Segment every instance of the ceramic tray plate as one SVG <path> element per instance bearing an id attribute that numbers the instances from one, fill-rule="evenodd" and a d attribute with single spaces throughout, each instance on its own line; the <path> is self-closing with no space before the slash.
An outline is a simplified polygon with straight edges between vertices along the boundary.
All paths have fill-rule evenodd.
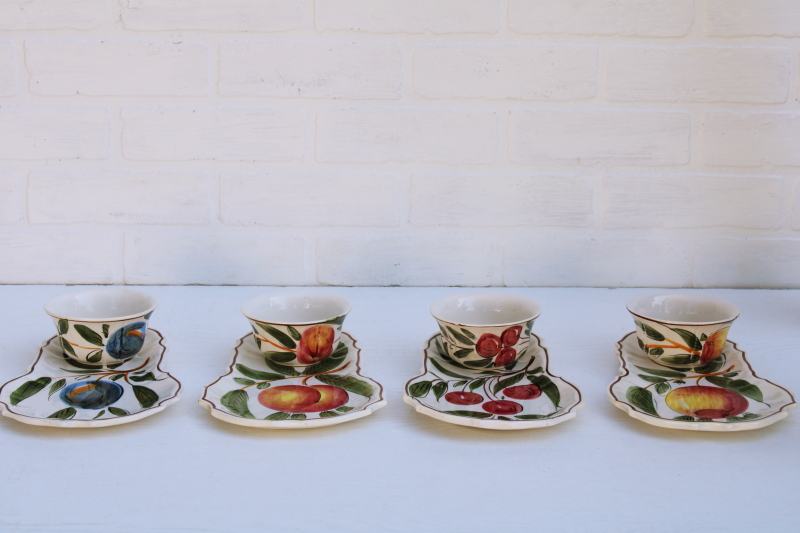
<path id="1" fill-rule="evenodd" d="M 143 347 L 137 355 L 123 363 L 107 366 L 89 366 L 65 357 L 57 335 L 45 342 L 32 366 L 26 374 L 8 382 L 0 388 L 0 409 L 3 415 L 27 424 L 46 426 L 76 428 L 112 426 L 132 422 L 153 415 L 179 400 L 180 382 L 160 367 L 166 348 L 163 337 L 157 330 L 149 329 L 146 335 Z"/>
<path id="2" fill-rule="evenodd" d="M 355 338 L 343 331 L 337 348 L 328 358 L 308 367 L 293 367 L 277 364 L 266 359 L 256 344 L 252 333 L 241 337 L 233 351 L 233 358 L 227 373 L 206 387 L 199 403 L 210 411 L 214 417 L 227 422 L 244 426 L 279 429 L 323 427 L 350 421 L 366 416 L 386 405 L 382 385 L 360 373 L 360 349 Z"/>
<path id="3" fill-rule="evenodd" d="M 632 331 L 617 343 L 617 353 L 620 363 L 620 376 L 609 386 L 608 395 L 613 404 L 637 419 L 652 425 L 668 428 L 701 431 L 736 431 L 756 429 L 770 425 L 788 416 L 788 412 L 797 406 L 793 396 L 788 390 L 756 375 L 742 351 L 732 341 L 727 341 L 722 354 L 711 363 L 691 369 L 672 369 L 653 362 L 639 346 L 636 335 Z"/>
<path id="4" fill-rule="evenodd" d="M 539 337 L 532 333 L 529 347 L 511 364 L 500 370 L 471 370 L 456 364 L 442 348 L 441 334 L 437 333 L 427 341 L 424 349 L 422 374 L 408 381 L 405 386 L 404 401 L 421 413 L 449 423 L 488 429 L 513 430 L 545 427 L 555 425 L 575 417 L 578 410 L 584 406 L 580 392 L 574 385 L 559 377 L 550 374 L 548 352 Z"/>

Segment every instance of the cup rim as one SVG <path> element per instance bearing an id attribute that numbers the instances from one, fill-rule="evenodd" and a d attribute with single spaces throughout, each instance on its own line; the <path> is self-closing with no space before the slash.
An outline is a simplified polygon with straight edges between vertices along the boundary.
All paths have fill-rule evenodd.
<path id="1" fill-rule="evenodd" d="M 432 316 L 438 321 L 460 326 L 473 327 L 503 327 L 517 325 L 526 323 L 539 317 L 542 312 L 542 308 L 540 304 L 532 299 L 514 294 L 495 292 L 473 292 L 469 293 L 461 293 L 444 297 L 437 300 L 430 306 L 429 311 Z M 524 301 L 531 304 L 534 310 L 532 315 L 523 319 L 510 322 L 490 323 L 478 324 L 461 322 L 457 322 L 443 318 L 434 312 L 434 307 L 448 300 L 456 298 L 470 297 L 471 296 L 495 296 L 505 298 L 517 299 L 519 301 Z"/>
<path id="2" fill-rule="evenodd" d="M 87 289 L 61 294 L 50 299 L 44 304 L 44 311 L 53 318 L 62 319 L 78 322 L 88 322 L 92 323 L 109 322 L 117 322 L 142 317 L 155 310 L 159 303 L 155 297 L 145 292 L 127 288 L 115 287 L 106 287 L 108 288 Z M 141 295 L 150 301 L 150 305 L 143 311 L 125 315 L 117 316 L 110 316 L 102 318 L 84 318 L 56 312 L 52 310 L 53 303 L 58 300 L 85 294 L 97 294 L 104 292 L 120 292 Z"/>
<path id="3" fill-rule="evenodd" d="M 737 306 L 730 302 L 721 298 L 709 295 L 692 293 L 670 292 L 660 292 L 641 295 L 633 298 L 627 302 L 626 309 L 634 316 L 657 323 L 674 325 L 695 326 L 705 326 L 723 324 L 733 321 L 740 316 L 740 312 Z M 723 304 L 732 308 L 732 315 L 724 319 L 709 321 L 684 321 L 654 318 L 640 312 L 636 312 L 630 308 L 639 301 L 648 298 L 653 298 L 658 296 L 678 296 L 694 298 L 701 298 L 713 303 Z"/>
<path id="4" fill-rule="evenodd" d="M 257 322 L 266 324 L 289 325 L 296 325 L 301 326 L 317 324 L 327 322 L 347 315 L 352 309 L 352 304 L 347 298 L 335 293 L 326 291 L 304 290 L 297 290 L 293 291 L 277 291 L 256 296 L 247 300 L 241 305 L 240 310 L 243 315 L 250 320 Z M 256 318 L 251 311 L 249 315 L 245 310 L 246 306 L 251 305 L 258 301 L 281 295 L 285 296 L 290 295 L 300 296 L 305 295 L 316 296 L 322 294 L 331 297 L 339 302 L 345 310 L 341 312 L 322 319 L 307 321 L 291 321 L 269 320 L 261 318 Z"/>

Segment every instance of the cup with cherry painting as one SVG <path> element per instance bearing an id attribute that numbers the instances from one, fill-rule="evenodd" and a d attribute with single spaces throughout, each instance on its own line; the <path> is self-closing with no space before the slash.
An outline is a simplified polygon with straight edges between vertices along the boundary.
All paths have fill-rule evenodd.
<path id="1" fill-rule="evenodd" d="M 483 292 L 452 295 L 437 301 L 430 307 L 430 312 L 437 321 L 442 334 L 443 347 L 454 362 L 466 368 L 474 369 L 501 370 L 513 363 L 524 353 L 530 342 L 531 331 L 534 321 L 541 313 L 541 306 L 533 300 L 512 294 Z"/>

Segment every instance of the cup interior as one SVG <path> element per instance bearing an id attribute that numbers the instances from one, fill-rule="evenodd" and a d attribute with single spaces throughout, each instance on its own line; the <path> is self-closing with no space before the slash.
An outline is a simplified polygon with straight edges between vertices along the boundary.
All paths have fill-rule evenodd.
<path id="1" fill-rule="evenodd" d="M 663 323 L 678 324 L 708 325 L 732 321 L 739 316 L 739 309 L 731 303 L 719 298 L 707 295 L 687 293 L 659 293 L 641 296 L 630 300 L 627 305 L 628 310 L 633 314 L 644 318 Z"/>
<path id="2" fill-rule="evenodd" d="M 244 303 L 241 310 L 246 317 L 261 322 L 292 325 L 311 324 L 328 320 L 348 314 L 352 307 L 351 303 L 345 298 L 336 294 L 320 291 L 288 291 L 262 295 L 251 299 Z"/>
<path id="3" fill-rule="evenodd" d="M 61 318 L 75 320 L 120 320 L 144 315 L 155 309 L 158 303 L 154 297 L 146 293 L 130 289 L 116 288 L 102 288 L 69 293 L 58 296 L 48 301 L 45 305 L 45 310 L 49 315 Z"/>
<path id="4" fill-rule="evenodd" d="M 541 314 L 541 306 L 533 300 L 512 294 L 483 292 L 479 293 L 458 294 L 441 299 L 433 303 L 430 309 L 431 313 L 437 320 L 467 326 L 500 326 L 516 324 L 533 320 Z"/>

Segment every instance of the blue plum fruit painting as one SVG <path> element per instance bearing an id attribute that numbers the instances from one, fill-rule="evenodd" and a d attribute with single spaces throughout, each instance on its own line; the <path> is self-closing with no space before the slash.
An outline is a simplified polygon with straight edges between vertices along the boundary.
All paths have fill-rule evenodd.
<path id="1" fill-rule="evenodd" d="M 123 389 L 118 383 L 107 381 L 90 381 L 86 382 L 76 382 L 64 388 L 60 394 L 60 399 L 69 406 L 85 409 L 100 409 L 111 405 L 118 401 L 123 395 Z"/>
<path id="2" fill-rule="evenodd" d="M 108 340 L 105 347 L 108 355 L 117 360 L 123 360 L 134 356 L 140 351 L 143 345 L 147 326 L 146 322 L 140 321 L 123 327 L 114 332 Z"/>

